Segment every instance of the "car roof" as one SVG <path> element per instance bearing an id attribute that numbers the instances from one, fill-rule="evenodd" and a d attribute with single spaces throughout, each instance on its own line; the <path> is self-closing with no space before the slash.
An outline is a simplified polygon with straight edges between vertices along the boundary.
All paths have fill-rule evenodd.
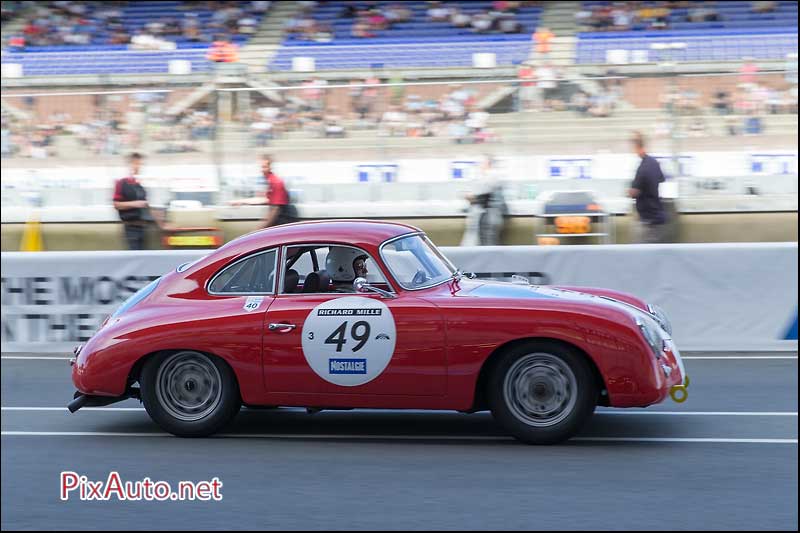
<path id="1" fill-rule="evenodd" d="M 399 223 L 356 219 L 341 219 L 300 222 L 271 227 L 246 234 L 226 244 L 218 251 L 237 254 L 260 248 L 264 248 L 286 244 L 309 242 L 336 242 L 357 245 L 365 245 L 376 247 L 388 239 L 402 235 L 422 231 L 414 226 Z"/>

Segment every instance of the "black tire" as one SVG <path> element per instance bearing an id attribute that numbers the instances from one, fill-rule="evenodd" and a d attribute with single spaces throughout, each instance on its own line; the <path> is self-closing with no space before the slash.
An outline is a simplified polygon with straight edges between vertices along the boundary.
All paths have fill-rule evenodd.
<path id="1" fill-rule="evenodd" d="M 565 441 L 576 434 L 582 428 L 594 411 L 598 396 L 598 385 L 591 367 L 585 356 L 569 346 L 550 341 L 531 341 L 511 348 L 501 355 L 492 369 L 487 384 L 487 394 L 489 405 L 494 417 L 504 429 L 521 441 L 532 444 L 553 444 Z"/>
<path id="2" fill-rule="evenodd" d="M 141 397 L 146 411 L 159 426 L 168 432 L 180 437 L 200 437 L 212 435 L 227 425 L 239 411 L 241 404 L 238 382 L 229 366 L 219 358 L 196 351 L 184 350 L 175 352 L 165 352 L 152 357 L 145 363 L 140 377 Z"/>

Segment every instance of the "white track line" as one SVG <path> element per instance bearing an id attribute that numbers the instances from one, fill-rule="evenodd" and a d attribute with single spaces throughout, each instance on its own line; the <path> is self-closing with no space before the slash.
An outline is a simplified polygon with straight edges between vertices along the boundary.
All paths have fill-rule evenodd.
<path id="1" fill-rule="evenodd" d="M 755 416 L 778 417 L 797 417 L 799 412 L 737 412 L 715 411 L 666 411 L 650 410 L 652 411 L 621 409 L 617 410 L 597 410 L 594 415 L 618 415 L 637 416 L 644 415 L 667 416 Z M 453 411 L 426 410 L 379 410 L 372 410 L 364 409 L 355 411 L 356 414 L 440 414 L 444 413 L 457 414 Z M 33 412 L 68 412 L 67 407 L 32 407 L 11 406 L 1 407 L 2 411 Z M 113 412 L 144 411 L 144 407 L 84 407 L 79 411 L 102 411 Z M 292 411 L 284 410 L 268 411 L 272 413 L 295 414 L 300 413 L 302 408 L 292 408 Z M 248 410 L 243 412 L 251 413 L 262 412 L 258 410 Z"/>
<path id="2" fill-rule="evenodd" d="M 787 416 L 798 417 L 798 412 L 734 412 L 712 411 L 656 411 L 658 410 L 644 411 L 612 410 L 595 411 L 595 415 L 654 415 L 677 416 Z"/>
<path id="3" fill-rule="evenodd" d="M 762 360 L 798 360 L 798 355 L 778 355 L 756 356 L 748 356 L 744 355 L 742 356 L 681 356 L 685 360 Z M 69 361 L 71 357 L 36 356 L 5 356 L 0 356 L 1 360 L 40 360 L 63 361 Z"/>
<path id="4" fill-rule="evenodd" d="M 687 360 L 763 360 L 798 360 L 798 355 L 783 355 L 779 356 L 774 356 L 682 356 L 682 359 Z"/>
<path id="5" fill-rule="evenodd" d="M 2 411 L 68 411 L 66 406 L 62 407 L 1 407 Z M 113 408 L 105 407 L 84 407 L 79 410 L 82 411 L 86 410 L 89 411 L 144 411 L 144 407 L 133 407 L 127 408 L 117 407 Z"/>
<path id="6" fill-rule="evenodd" d="M 514 437 L 506 436 L 421 436 L 399 435 L 327 435 L 311 434 L 307 435 L 289 434 L 221 434 L 211 438 L 275 439 L 280 440 L 366 440 L 451 441 L 511 441 Z M 697 438 L 623 437 L 575 437 L 569 440 L 584 442 L 622 442 L 663 443 L 735 443 L 758 444 L 798 444 L 798 439 L 729 438 Z M 110 432 L 45 432 L 1 431 L 1 436 L 84 436 L 107 437 L 173 437 L 169 434 L 152 432 L 140 433 Z"/>
<path id="7" fill-rule="evenodd" d="M 5 360 L 41 360 L 64 361 L 69 361 L 71 357 L 63 357 L 41 356 L 0 356 L 0 359 Z"/>

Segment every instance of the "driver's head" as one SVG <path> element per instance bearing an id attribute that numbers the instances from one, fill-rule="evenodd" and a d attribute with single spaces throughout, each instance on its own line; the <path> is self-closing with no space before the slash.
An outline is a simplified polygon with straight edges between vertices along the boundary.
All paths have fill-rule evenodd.
<path id="1" fill-rule="evenodd" d="M 344 247 L 332 247 L 329 252 L 326 259 L 326 271 L 334 282 L 352 282 L 357 277 L 364 277 L 367 271 L 365 263 L 368 256 L 361 251 L 356 249 Z"/>
<path id="2" fill-rule="evenodd" d="M 360 277 L 367 278 L 368 270 L 366 264 L 367 259 L 367 255 L 363 254 L 355 258 L 353 262 L 353 267 L 355 274 L 356 278 Z"/>

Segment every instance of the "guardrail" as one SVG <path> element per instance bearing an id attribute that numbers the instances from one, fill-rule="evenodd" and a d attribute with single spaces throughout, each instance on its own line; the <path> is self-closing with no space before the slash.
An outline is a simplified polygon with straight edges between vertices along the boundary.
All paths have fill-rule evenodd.
<path id="1" fill-rule="evenodd" d="M 604 287 L 629 292 L 665 309 L 672 321 L 677 345 L 684 350 L 797 350 L 798 244 L 782 243 L 631 245 L 478 247 L 443 247 L 443 252 L 460 268 L 487 277 L 506 279 L 517 273 L 539 284 Z M 2 253 L 2 351 L 42 352 L 69 351 L 75 344 L 89 337 L 100 322 L 138 288 L 182 263 L 202 256 L 206 251 Z"/>

